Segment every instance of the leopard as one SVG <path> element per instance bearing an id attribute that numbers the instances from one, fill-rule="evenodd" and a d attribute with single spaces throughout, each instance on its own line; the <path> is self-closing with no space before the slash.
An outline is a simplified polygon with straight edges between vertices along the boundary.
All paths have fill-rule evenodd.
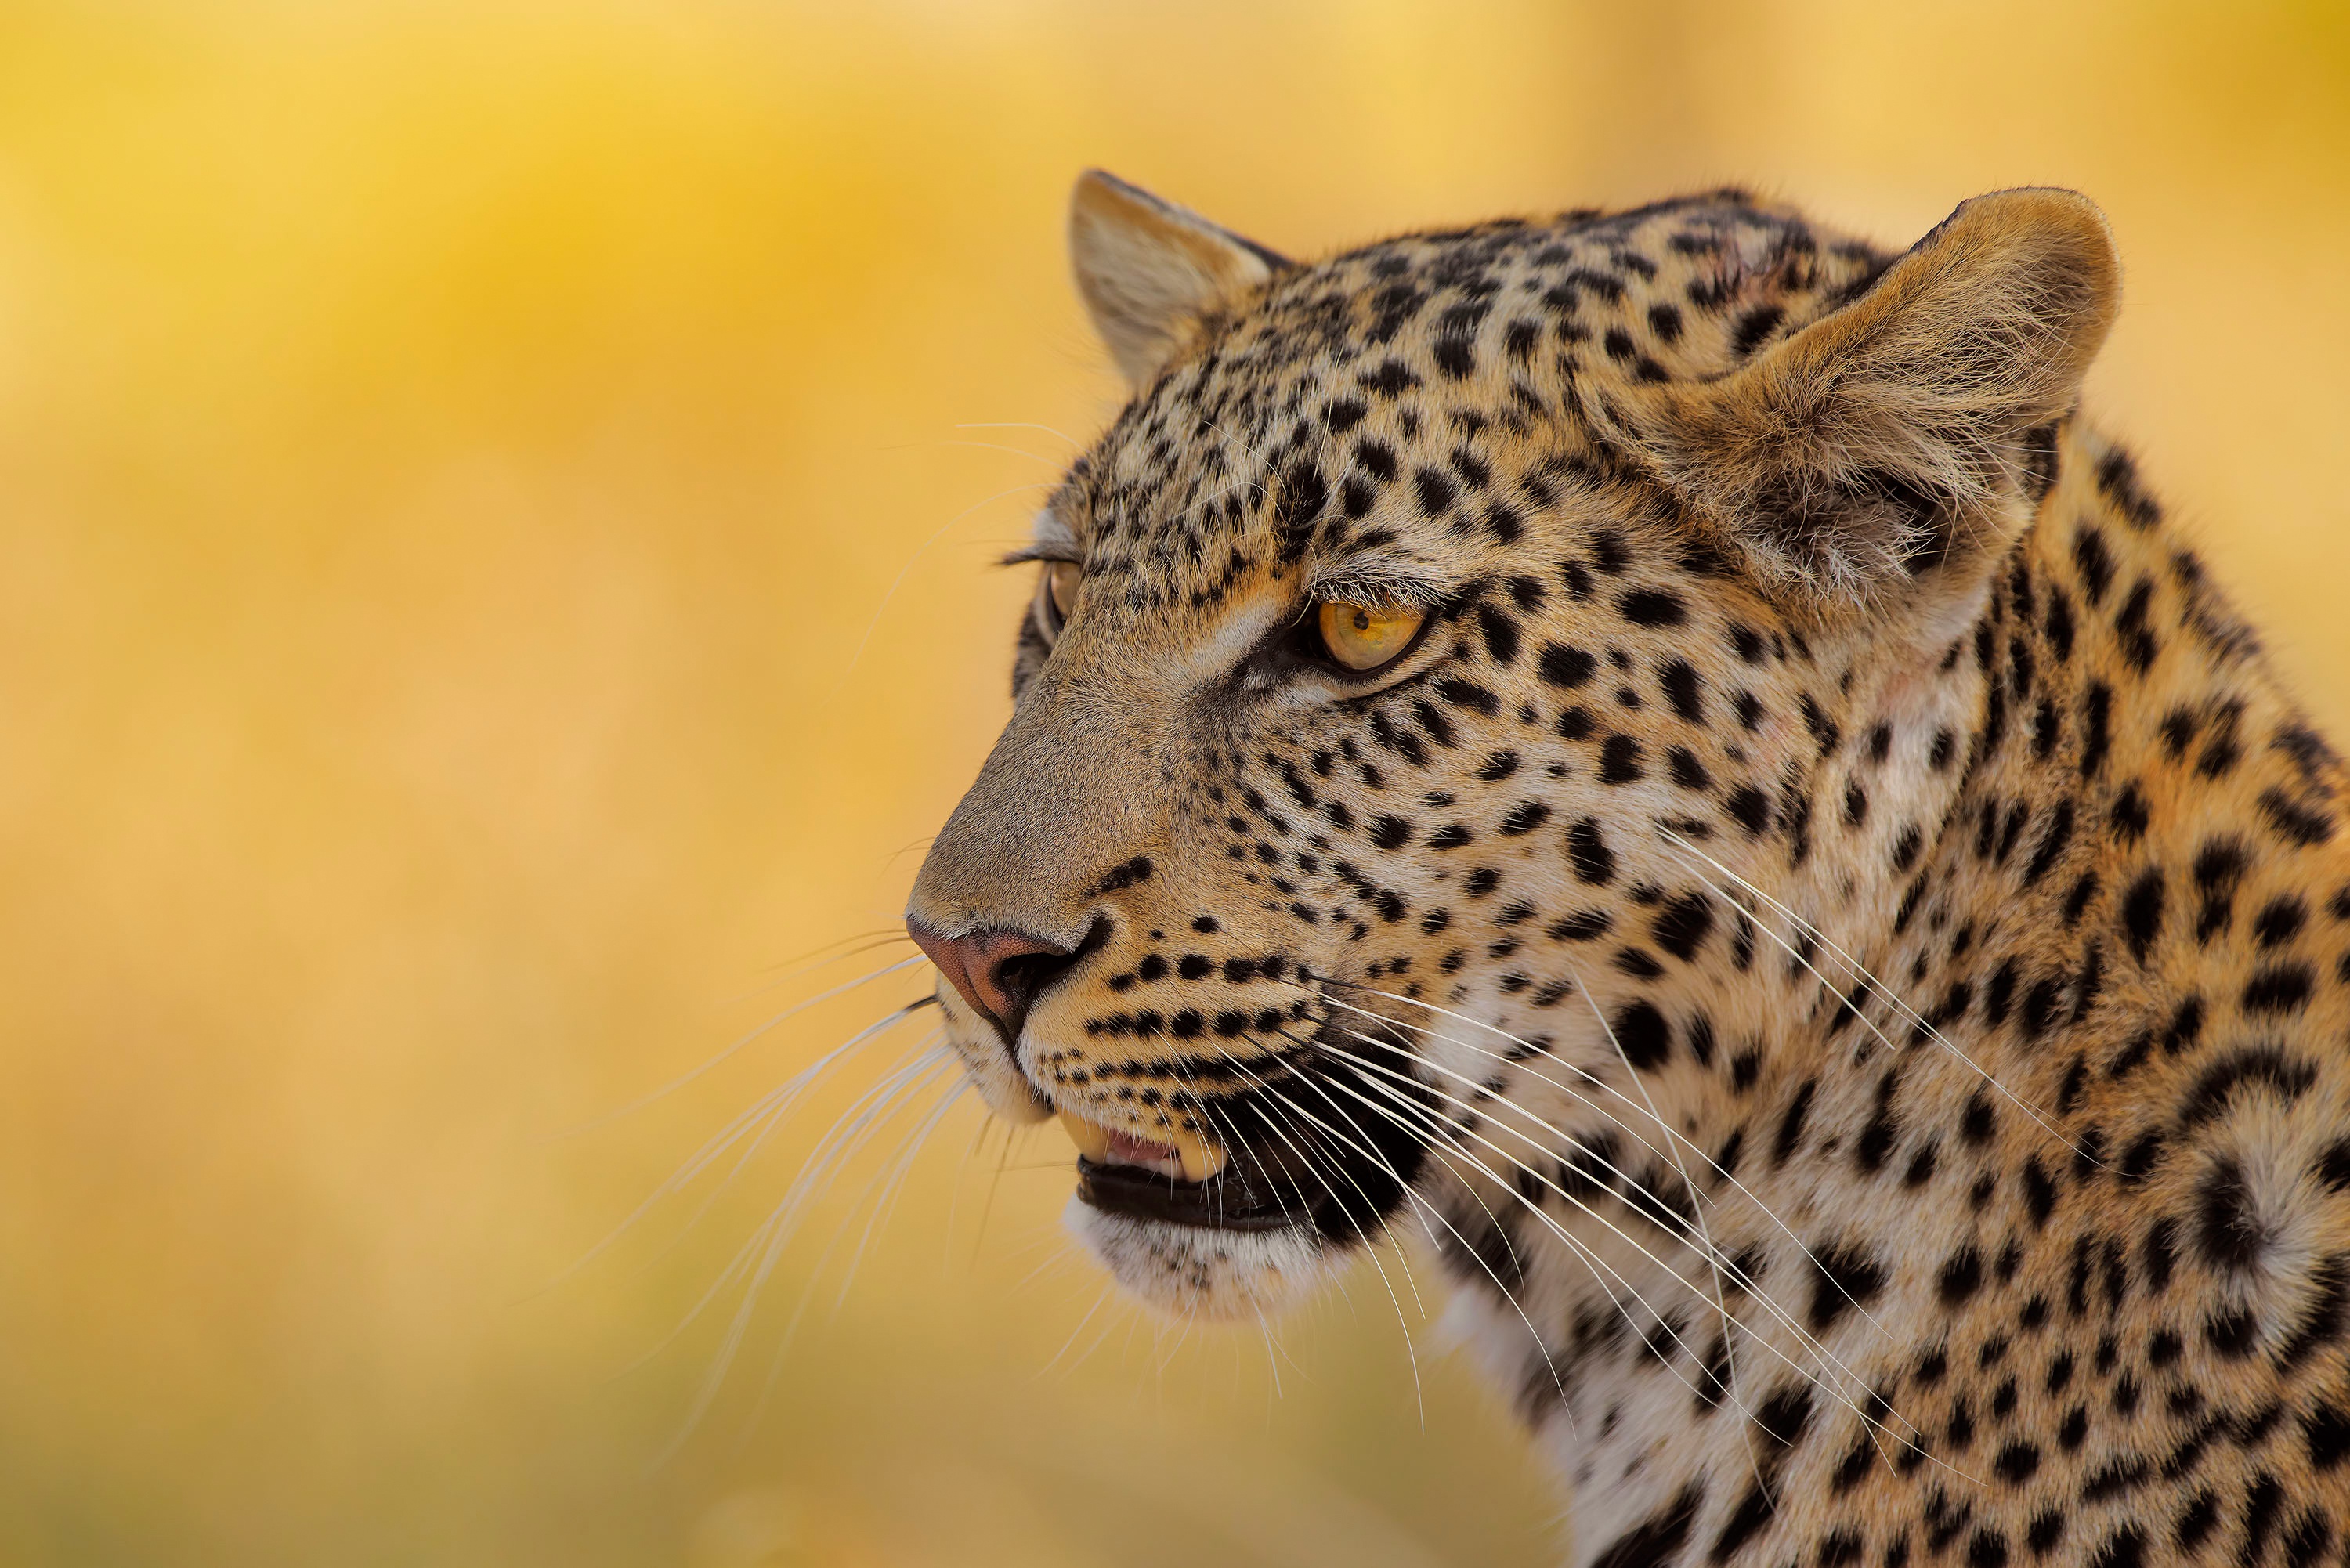
<path id="1" fill-rule="evenodd" d="M 2086 196 L 2043 187 L 1983 193 L 1898 251 L 1742 190 L 1419 232 L 1299 262 L 1097 171 L 1076 182 L 1068 232 L 1077 291 L 1125 385 L 1124 405 L 1055 483 L 1019 560 L 1037 573 L 1014 645 L 1011 718 L 923 861 L 907 908 L 960 1073 L 996 1117 L 1064 1125 L 1077 1149 L 1066 1226 L 1130 1298 L 1188 1321 L 1267 1318 L 1398 1248 L 1443 1283 L 1446 1327 L 1560 1483 L 1575 1568 L 2143 1568 L 2343 1564 L 2350 1532 L 2350 880 L 2342 765 L 2129 450 L 2084 412 L 2084 380 L 2117 314 L 2122 270 L 2107 220 Z"/>

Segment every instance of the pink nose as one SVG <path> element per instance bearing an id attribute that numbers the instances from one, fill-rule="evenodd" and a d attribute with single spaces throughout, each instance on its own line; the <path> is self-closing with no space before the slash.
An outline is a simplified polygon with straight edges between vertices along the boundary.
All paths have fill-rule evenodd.
<path id="1" fill-rule="evenodd" d="M 1017 930 L 983 930 L 951 938 L 916 919 L 908 919 L 909 934 L 969 1005 L 993 1023 L 1008 1047 L 1016 1043 L 1026 1012 L 1052 981 L 1069 967 L 1073 950 Z"/>

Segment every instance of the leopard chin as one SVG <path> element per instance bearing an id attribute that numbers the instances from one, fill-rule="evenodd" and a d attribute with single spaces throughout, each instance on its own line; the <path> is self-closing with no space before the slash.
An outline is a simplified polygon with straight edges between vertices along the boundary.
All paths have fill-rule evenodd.
<path id="1" fill-rule="evenodd" d="M 1306 1300 L 1341 1271 L 1345 1256 L 1304 1224 L 1243 1230 L 1141 1217 L 1106 1209 L 1080 1195 L 1073 1195 L 1063 1215 L 1066 1228 L 1129 1296 L 1173 1317 L 1243 1324 L 1277 1315 Z"/>

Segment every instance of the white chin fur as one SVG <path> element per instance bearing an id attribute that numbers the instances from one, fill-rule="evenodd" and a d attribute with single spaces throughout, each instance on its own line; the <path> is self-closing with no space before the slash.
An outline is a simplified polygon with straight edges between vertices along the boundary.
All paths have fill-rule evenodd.
<path id="1" fill-rule="evenodd" d="M 1064 1224 L 1128 1293 L 1163 1311 L 1186 1317 L 1246 1321 L 1286 1310 L 1336 1273 L 1344 1259 L 1310 1233 L 1291 1229 L 1265 1231 L 1222 1231 L 1109 1214 L 1073 1196 L 1064 1216 Z"/>

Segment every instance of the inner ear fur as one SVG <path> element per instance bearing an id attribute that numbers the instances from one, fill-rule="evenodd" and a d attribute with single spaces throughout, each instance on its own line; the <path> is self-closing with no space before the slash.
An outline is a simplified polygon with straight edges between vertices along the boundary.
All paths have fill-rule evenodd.
<path id="1" fill-rule="evenodd" d="M 1072 194 L 1068 232 L 1075 279 L 1095 326 L 1131 387 L 1139 390 L 1182 349 L 1208 319 L 1229 311 L 1289 265 L 1283 257 L 1100 170 L 1082 174 Z"/>
<path id="2" fill-rule="evenodd" d="M 2022 530 L 2053 472 L 2054 424 L 2074 408 L 2083 377 L 2108 332 L 2118 301 L 2118 266 L 2106 223 L 2095 203 L 2071 191 L 2024 188 L 1970 199 L 1887 268 L 1861 296 L 1796 332 L 1732 374 L 1712 382 L 1646 386 L 1609 394 L 1601 417 L 1768 588 L 1825 599 L 1875 599 L 1893 586 L 2004 545 Z"/>

